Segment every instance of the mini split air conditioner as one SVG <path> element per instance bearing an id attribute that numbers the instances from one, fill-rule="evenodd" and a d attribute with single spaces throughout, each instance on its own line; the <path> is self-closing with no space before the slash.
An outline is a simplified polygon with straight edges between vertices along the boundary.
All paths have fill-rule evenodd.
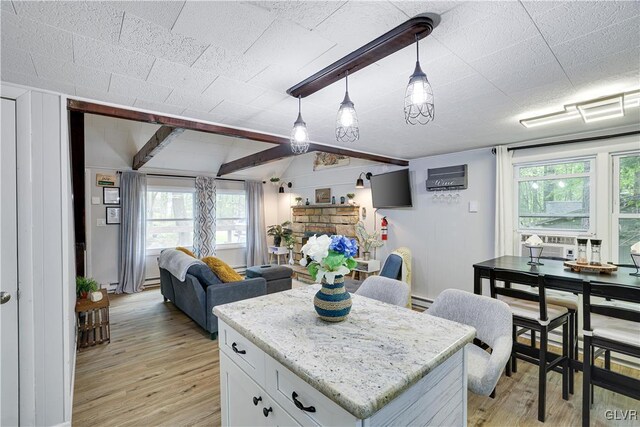
<path id="1" fill-rule="evenodd" d="M 567 260 L 574 260 L 577 248 L 577 236 L 546 235 L 538 234 L 543 242 L 542 258 L 547 258 Z M 519 241 L 520 251 L 520 256 L 529 256 L 529 249 L 525 247 L 525 242 L 533 233 L 521 233 Z"/>

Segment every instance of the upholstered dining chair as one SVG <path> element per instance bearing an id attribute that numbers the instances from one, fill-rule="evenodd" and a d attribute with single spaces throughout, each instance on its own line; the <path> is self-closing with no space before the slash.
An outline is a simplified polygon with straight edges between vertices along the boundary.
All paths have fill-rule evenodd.
<path id="1" fill-rule="evenodd" d="M 362 284 L 355 293 L 357 295 L 363 296 L 391 304 L 401 306 L 407 306 L 410 291 L 407 283 L 381 276 L 369 276 Z"/>
<path id="2" fill-rule="evenodd" d="M 475 327 L 477 333 L 476 337 L 491 348 L 491 353 L 475 344 L 467 344 L 466 348 L 468 356 L 468 387 L 473 393 L 493 397 L 495 389 L 502 372 L 511 356 L 512 346 L 512 314 L 509 306 L 505 303 L 496 299 L 454 289 L 448 289 L 441 292 L 430 307 L 425 313 Z"/>

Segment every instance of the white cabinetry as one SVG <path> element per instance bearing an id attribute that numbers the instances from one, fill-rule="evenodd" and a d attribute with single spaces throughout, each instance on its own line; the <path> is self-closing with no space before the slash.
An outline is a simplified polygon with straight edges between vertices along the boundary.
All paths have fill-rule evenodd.
<path id="1" fill-rule="evenodd" d="M 246 338 L 219 319 L 220 341 L 221 405 L 223 426 L 286 426 L 294 425 L 317 426 L 349 426 L 406 425 L 410 424 L 460 426 L 466 425 L 466 376 L 464 347 L 428 374 L 365 420 L 359 419 L 331 400 L 252 343 Z"/>

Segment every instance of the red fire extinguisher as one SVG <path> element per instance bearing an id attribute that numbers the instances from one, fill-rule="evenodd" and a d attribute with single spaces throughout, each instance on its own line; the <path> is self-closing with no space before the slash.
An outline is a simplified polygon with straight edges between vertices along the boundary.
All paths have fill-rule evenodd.
<path id="1" fill-rule="evenodd" d="M 381 223 L 381 237 L 383 241 L 386 241 L 388 238 L 388 222 L 386 218 L 387 217 L 383 217 Z"/>

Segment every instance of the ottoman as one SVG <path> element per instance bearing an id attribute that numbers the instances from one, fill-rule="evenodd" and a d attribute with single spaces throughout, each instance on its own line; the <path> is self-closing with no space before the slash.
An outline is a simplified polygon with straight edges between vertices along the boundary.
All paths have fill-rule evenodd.
<path id="1" fill-rule="evenodd" d="M 265 279 L 266 281 L 267 294 L 288 290 L 292 288 L 292 269 L 281 265 L 263 265 L 259 266 L 255 266 L 247 268 L 246 273 L 246 278 L 254 278 L 261 277 Z"/>

